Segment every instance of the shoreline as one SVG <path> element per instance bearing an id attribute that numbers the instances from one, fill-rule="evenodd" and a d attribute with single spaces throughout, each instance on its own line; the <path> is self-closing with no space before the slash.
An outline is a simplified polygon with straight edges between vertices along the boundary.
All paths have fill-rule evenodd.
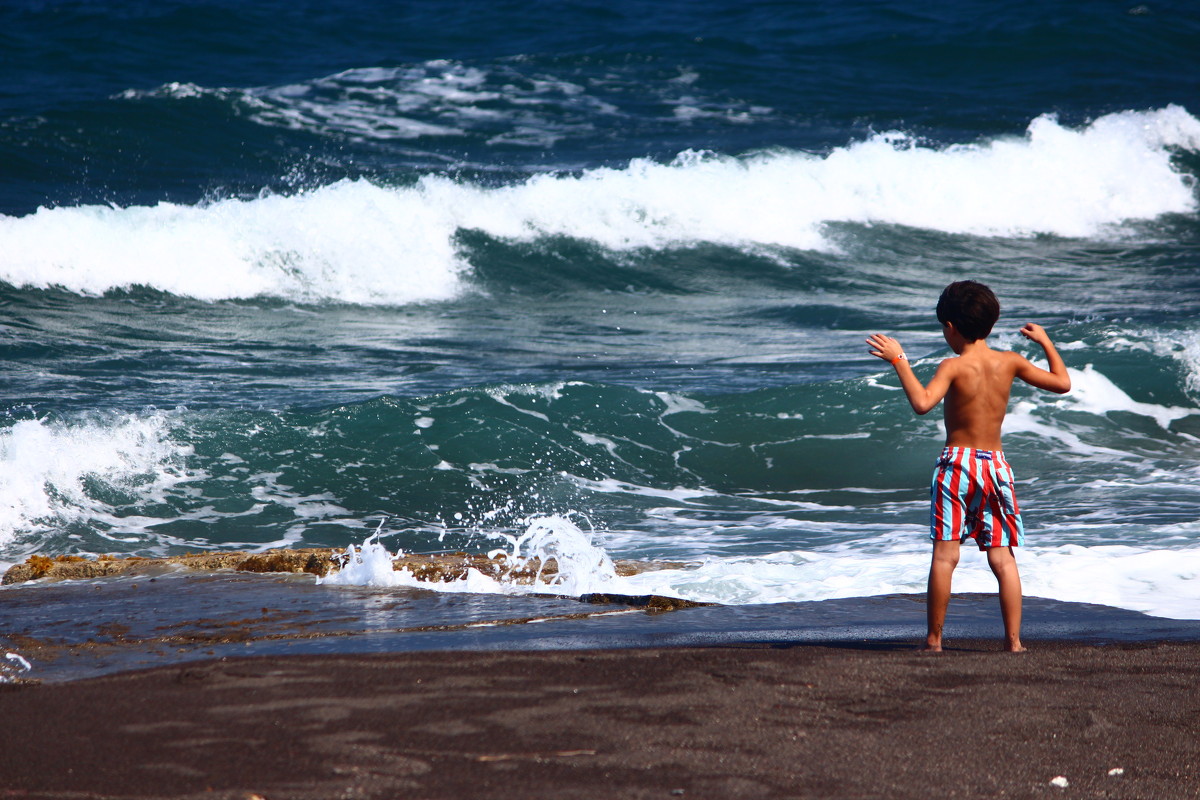
<path id="1" fill-rule="evenodd" d="M 923 653 L 924 598 L 898 595 L 751 606 L 653 606 L 645 598 L 464 595 L 320 585 L 299 576 L 169 573 L 159 575 L 34 584 L 0 590 L 0 647 L 32 662 L 30 671 L 0 686 L 0 794 L 14 797 L 320 799 L 331 797 L 510 798 L 871 798 L 1086 797 L 1156 798 L 1200 797 L 1200 621 L 1158 618 L 1110 607 L 1025 598 L 1024 654 L 1002 653 L 995 595 L 957 595 L 949 607 L 946 653 Z"/>
<path id="2" fill-rule="evenodd" d="M 13 652 L 31 666 L 18 677 L 55 683 L 223 657 L 423 652 L 602 650 L 677 647 L 825 645 L 842 646 L 899 645 L 922 642 L 926 631 L 923 595 L 888 595 L 832 600 L 736 606 L 672 604 L 661 598 L 595 595 L 576 598 L 547 595 L 475 595 L 389 588 L 318 585 L 309 576 L 176 572 L 147 576 L 28 584 L 0 589 L 0 656 Z M 1173 620 L 1102 606 L 1026 597 L 1022 638 L 1035 647 L 1044 641 L 1102 644 L 1200 642 L 1200 620 Z M 1001 622 L 995 595 L 967 594 L 953 598 L 945 632 L 950 647 L 960 640 L 1000 640 Z M 12 676 L 19 663 L 0 664 L 0 679 Z"/>
<path id="3" fill-rule="evenodd" d="M 732 646 L 524 652 L 440 652 L 282 656 L 216 659 L 53 684 L 0 686 L 0 764 L 8 796 L 276 798 L 381 797 L 461 798 L 764 797 L 844 798 L 1011 797 L 1195 797 L 1200 790 L 1199 642 L 1099 646 L 1047 640 L 1018 655 L 999 652 L 999 643 L 960 639 L 942 654 L 920 653 L 907 644 Z"/>

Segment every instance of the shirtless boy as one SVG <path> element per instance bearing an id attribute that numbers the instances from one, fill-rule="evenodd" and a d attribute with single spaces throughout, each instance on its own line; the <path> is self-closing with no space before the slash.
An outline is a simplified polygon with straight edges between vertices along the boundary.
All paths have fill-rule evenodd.
<path id="1" fill-rule="evenodd" d="M 974 281 L 958 281 L 944 288 L 936 308 L 944 338 L 957 356 L 943 360 L 926 387 L 914 374 L 898 341 L 877 333 L 866 340 L 873 355 L 893 364 L 913 410 L 923 416 L 944 400 L 945 448 L 935 468 L 931 490 L 931 535 L 933 550 L 927 593 L 928 631 L 925 650 L 941 651 L 944 622 L 951 593 L 951 582 L 963 538 L 974 537 L 998 581 L 1006 648 L 1014 653 L 1024 650 L 1020 640 L 1022 593 L 1020 578 L 1012 547 L 1023 544 L 1023 527 L 1014 491 L 1014 476 L 1002 452 L 1001 431 L 1013 380 L 1018 378 L 1032 386 L 1058 393 L 1069 392 L 1071 384 L 1066 367 L 1042 326 L 1028 323 L 1019 332 L 1043 348 L 1050 370 L 1040 369 L 1017 352 L 991 350 L 985 340 L 999 316 L 999 303 L 989 287 Z"/>

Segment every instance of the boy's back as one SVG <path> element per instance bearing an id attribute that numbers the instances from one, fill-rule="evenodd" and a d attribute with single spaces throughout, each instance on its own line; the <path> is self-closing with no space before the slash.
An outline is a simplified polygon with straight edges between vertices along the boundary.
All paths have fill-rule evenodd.
<path id="1" fill-rule="evenodd" d="M 947 444 L 936 466 L 931 489 L 931 515 L 930 536 L 934 543 L 927 602 L 929 627 L 925 648 L 941 651 L 943 626 L 950 595 L 951 577 L 957 563 L 962 539 L 970 537 L 987 553 L 988 563 L 997 578 L 1008 650 L 1020 652 L 1021 584 L 1012 548 L 1023 541 L 1023 526 L 1015 498 L 1013 473 L 1002 452 L 1001 431 L 1013 381 L 1018 378 L 1036 387 L 1060 393 L 1070 390 L 1069 373 L 1043 328 L 1031 323 L 1020 329 L 1021 334 L 1043 347 L 1050 369 L 1040 369 L 1018 353 L 992 350 L 985 341 L 999 315 L 999 304 L 991 290 L 975 281 L 962 281 L 949 285 L 939 299 L 937 313 L 945 339 L 957 356 L 943 360 L 928 385 L 921 385 L 897 340 L 877 333 L 867 338 L 871 354 L 892 363 L 907 397 L 915 412 L 923 416 L 943 401 Z"/>
<path id="2" fill-rule="evenodd" d="M 1068 376 L 1037 368 L 1021 355 L 1010 351 L 996 351 L 988 347 L 984 339 L 964 344 L 957 357 L 943 362 L 949 384 L 945 397 L 944 414 L 948 446 L 960 446 L 994 450 L 1001 450 L 1001 428 L 1006 413 L 1013 380 L 1018 377 L 1035 386 L 1053 391 L 1066 391 L 1071 387 Z M 1023 334 L 1046 347 L 1050 341 L 1040 326 L 1028 325 L 1021 330 Z"/>
<path id="3" fill-rule="evenodd" d="M 1015 370 L 1011 353 L 1000 353 L 992 350 L 981 342 L 969 352 L 945 361 L 949 379 L 949 387 L 944 400 L 944 412 L 947 446 L 958 446 L 992 450 L 1001 449 L 1001 427 L 1006 411 Z"/>

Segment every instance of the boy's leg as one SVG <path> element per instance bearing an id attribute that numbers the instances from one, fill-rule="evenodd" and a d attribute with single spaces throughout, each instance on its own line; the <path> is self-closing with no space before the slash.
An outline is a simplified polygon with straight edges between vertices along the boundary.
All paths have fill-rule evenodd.
<path id="1" fill-rule="evenodd" d="M 1022 613 L 1022 586 L 1018 568 L 1011 546 L 987 548 L 987 557 L 989 566 L 998 580 L 999 588 L 999 597 L 1004 627 L 1006 648 L 1011 652 L 1020 652 L 1024 650 L 1020 640 L 1020 632 Z"/>
<path id="2" fill-rule="evenodd" d="M 925 650 L 942 651 L 942 633 L 951 594 L 952 574 L 958 562 L 961 549 L 961 540 L 934 540 L 933 550 L 927 590 L 927 614 L 928 630 Z"/>

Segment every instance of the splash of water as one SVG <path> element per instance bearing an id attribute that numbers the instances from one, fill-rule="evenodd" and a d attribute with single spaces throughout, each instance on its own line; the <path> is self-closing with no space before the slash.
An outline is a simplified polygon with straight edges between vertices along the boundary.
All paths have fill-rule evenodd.
<path id="1" fill-rule="evenodd" d="M 495 532 L 490 535 L 508 546 L 491 550 L 489 558 L 503 557 L 510 572 L 534 571 L 536 577 L 532 582 L 492 577 L 469 567 L 464 576 L 455 580 L 432 583 L 420 579 L 407 569 L 394 569 L 392 560 L 404 556 L 402 549 L 393 554 L 380 541 L 382 525 L 358 547 L 350 545 L 343 555 L 340 571 L 320 579 L 321 583 L 336 585 L 361 585 L 381 587 L 417 587 L 449 592 L 508 594 L 553 593 L 572 596 L 604 591 L 622 591 L 626 588 L 607 553 L 591 541 L 589 536 L 567 518 L 558 515 L 532 517 L 526 521 L 524 531 L 518 534 Z M 549 562 L 555 563 L 556 571 L 548 569 Z"/>

